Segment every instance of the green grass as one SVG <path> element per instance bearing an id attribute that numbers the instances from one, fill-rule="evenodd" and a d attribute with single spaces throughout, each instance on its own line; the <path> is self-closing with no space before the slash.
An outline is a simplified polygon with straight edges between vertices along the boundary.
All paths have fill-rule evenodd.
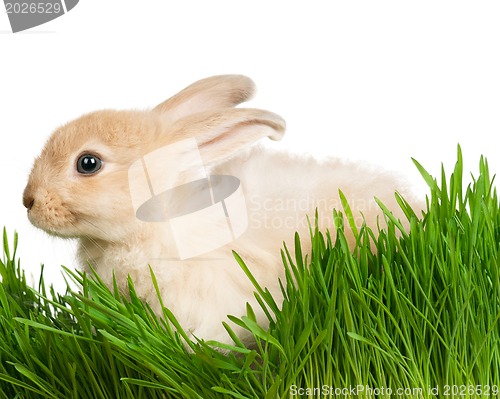
<path id="1" fill-rule="evenodd" d="M 498 255 L 500 239 L 500 216 L 499 203 L 486 160 L 481 157 L 478 176 L 464 188 L 461 151 L 458 147 L 458 160 L 451 176 L 432 177 L 415 161 L 430 190 L 425 212 L 417 215 L 401 196 L 397 197 L 411 227 L 406 231 L 382 203 L 388 226 L 375 234 L 365 227 L 355 231 L 358 243 L 354 249 L 348 248 L 339 212 L 333 212 L 339 233 L 332 239 L 329 233 L 311 229 L 311 237 L 296 237 L 294 248 L 284 249 L 283 256 L 287 281 L 283 283 L 284 302 L 280 310 L 271 296 L 256 283 L 256 295 L 271 320 L 269 330 L 264 330 L 256 324 L 252 309 L 241 319 L 231 318 L 252 332 L 256 339 L 257 347 L 247 348 L 239 342 L 233 347 L 221 347 L 230 354 L 223 354 L 217 343 L 192 342 L 188 350 L 183 344 L 183 333 L 172 328 L 176 323 L 174 316 L 166 309 L 161 320 L 138 299 L 130 282 L 130 294 L 125 299 L 115 290 L 108 289 L 97 276 L 66 269 L 65 276 L 79 283 L 81 291 L 59 295 L 42 281 L 37 289 L 29 287 L 16 257 L 17 235 L 11 245 L 4 230 L 4 254 L 0 269 L 0 398 L 288 398 L 293 397 L 428 398 L 497 398 L 500 381 L 500 271 Z M 313 240 L 312 254 L 302 254 L 300 240 Z M 353 216 L 345 203 L 343 211 L 349 222 Z M 234 254 L 238 262 L 252 280 L 243 260 Z"/>

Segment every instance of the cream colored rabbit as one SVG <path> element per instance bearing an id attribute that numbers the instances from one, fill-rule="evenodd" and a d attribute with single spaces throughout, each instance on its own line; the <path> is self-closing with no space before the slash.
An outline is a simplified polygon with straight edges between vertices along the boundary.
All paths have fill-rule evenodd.
<path id="1" fill-rule="evenodd" d="M 321 227 L 331 227 L 332 208 L 341 209 L 338 188 L 344 192 L 356 214 L 362 211 L 369 226 L 375 227 L 380 210 L 373 200 L 375 195 L 395 210 L 394 190 L 402 188 L 393 176 L 356 165 L 334 160 L 319 162 L 312 158 L 268 150 L 255 143 L 265 136 L 278 141 L 284 133 L 285 123 L 279 116 L 266 111 L 233 107 L 253 96 L 254 84 L 250 79 L 240 75 L 223 75 L 198 81 L 150 111 L 99 111 L 87 114 L 61 127 L 54 132 L 34 164 L 23 198 L 31 223 L 54 236 L 79 238 L 78 257 L 82 267 L 93 266 L 106 283 L 111 284 L 114 271 L 120 288 L 126 291 L 127 275 L 132 277 L 137 293 L 157 311 L 161 311 L 150 277 L 148 265 L 154 269 L 164 302 L 178 319 L 181 325 L 195 337 L 231 342 L 221 323 L 230 315 L 244 315 L 246 303 L 251 303 L 261 324 L 267 323 L 254 298 L 253 287 L 234 260 L 232 250 L 236 251 L 245 261 L 258 281 L 280 299 L 279 278 L 284 277 L 280 249 L 284 241 L 291 243 L 295 230 L 300 233 L 307 251 L 308 226 L 306 214 L 313 216 L 317 207 Z M 166 185 L 163 193 L 154 187 L 156 178 Z M 209 205 L 197 199 L 208 193 L 212 195 Z M 221 186 L 206 176 L 220 176 Z M 141 207 L 141 202 L 152 204 L 151 210 Z M 242 330 L 235 329 L 246 340 Z M 154 196 L 156 203 L 149 202 Z"/>

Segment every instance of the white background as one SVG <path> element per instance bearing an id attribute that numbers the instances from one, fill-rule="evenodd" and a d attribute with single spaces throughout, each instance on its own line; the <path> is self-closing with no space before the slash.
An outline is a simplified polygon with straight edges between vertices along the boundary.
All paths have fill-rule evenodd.
<path id="1" fill-rule="evenodd" d="M 0 167 L 1 194 L 0 227 L 6 225 L 10 237 L 16 229 L 20 235 L 19 255 L 25 270 L 38 276 L 40 263 L 45 263 L 49 279 L 62 287 L 60 264 L 73 266 L 73 243 L 49 237 L 29 224 L 20 198 L 33 160 L 54 128 L 82 113 L 101 108 L 149 108 L 194 81 L 214 74 L 241 73 L 252 77 L 258 85 L 258 95 L 250 105 L 272 110 L 282 115 L 288 122 L 287 136 L 279 145 L 290 149 L 374 163 L 404 173 L 421 193 L 427 192 L 410 159 L 415 157 L 433 174 L 439 173 L 441 162 L 450 171 L 455 161 L 457 143 L 462 144 L 467 170 L 476 173 L 479 156 L 485 154 L 494 173 L 500 169 L 498 157 L 500 121 L 500 4 L 495 1 L 307 1 L 242 1 L 83 0 L 67 15 L 23 33 L 12 34 L 2 3 L 0 7 Z"/>

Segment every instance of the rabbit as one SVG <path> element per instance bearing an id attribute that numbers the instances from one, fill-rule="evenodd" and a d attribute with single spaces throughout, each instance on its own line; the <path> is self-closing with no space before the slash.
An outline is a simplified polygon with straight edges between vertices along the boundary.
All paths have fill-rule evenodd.
<path id="1" fill-rule="evenodd" d="M 320 229 L 333 229 L 332 208 L 342 209 L 338 189 L 342 190 L 350 204 L 359 227 L 364 220 L 369 227 L 376 228 L 381 211 L 373 199 L 376 195 L 391 209 L 399 209 L 394 196 L 395 189 L 404 192 L 406 186 L 395 175 L 337 159 L 317 160 L 311 156 L 292 154 L 284 150 L 272 150 L 261 143 L 261 139 L 281 140 L 285 131 L 285 122 L 280 116 L 268 111 L 236 107 L 253 96 L 256 87 L 250 78 L 240 75 L 222 75 L 204 79 L 194 83 L 152 109 L 141 111 L 102 110 L 86 114 L 58 128 L 50 137 L 40 155 L 36 158 L 23 195 L 23 202 L 32 224 L 54 236 L 78 239 L 77 257 L 80 267 L 88 271 L 90 265 L 110 287 L 115 277 L 120 290 L 127 292 L 127 276 L 132 278 L 137 294 L 161 316 L 162 307 L 152 283 L 149 267 L 154 271 L 164 306 L 168 307 L 191 338 L 233 343 L 222 323 L 231 315 L 239 317 L 245 314 L 247 303 L 251 305 L 260 324 L 265 328 L 269 322 L 254 297 L 254 287 L 235 260 L 233 251 L 240 255 L 262 287 L 268 288 L 278 303 L 283 300 L 279 282 L 284 280 L 284 269 L 280 251 L 284 243 L 292 244 L 295 231 L 301 236 L 304 253 L 310 250 L 308 216 L 313 224 L 316 210 Z M 224 220 L 199 218 L 188 223 L 189 214 L 170 219 L 164 216 L 165 208 L 192 202 L 206 187 L 204 173 L 208 176 L 222 176 L 230 185 L 221 189 L 225 196 L 237 191 L 240 197 L 231 203 L 226 197 L 225 212 L 233 205 L 232 227 L 241 221 L 240 232 L 222 245 L 215 245 L 207 252 L 180 258 L 173 223 L 178 219 L 193 237 L 192 245 L 208 246 L 222 235 Z M 131 183 L 132 168 L 143 165 L 149 154 L 176 147 L 194 144 L 195 157 L 182 149 L 171 158 L 158 156 L 162 163 L 148 173 L 159 173 L 169 177 L 171 190 L 179 188 L 169 206 L 160 204 L 162 221 L 139 219 L 140 201 L 135 205 L 132 196 L 144 194 L 144 204 L 151 196 L 142 177 Z M 251 342 L 250 332 L 229 323 L 243 342 Z M 198 222 L 203 231 L 196 236 Z M 189 237 L 185 248 L 191 249 Z M 349 240 L 352 245 L 355 237 L 351 234 Z"/>

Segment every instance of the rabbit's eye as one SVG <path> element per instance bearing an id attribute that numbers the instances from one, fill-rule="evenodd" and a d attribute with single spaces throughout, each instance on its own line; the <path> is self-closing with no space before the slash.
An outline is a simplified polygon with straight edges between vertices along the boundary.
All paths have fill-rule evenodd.
<path id="1" fill-rule="evenodd" d="M 102 165 L 102 160 L 98 157 L 94 155 L 90 154 L 83 154 L 78 158 L 77 163 L 77 171 L 82 174 L 89 175 L 97 173 L 101 169 Z"/>

